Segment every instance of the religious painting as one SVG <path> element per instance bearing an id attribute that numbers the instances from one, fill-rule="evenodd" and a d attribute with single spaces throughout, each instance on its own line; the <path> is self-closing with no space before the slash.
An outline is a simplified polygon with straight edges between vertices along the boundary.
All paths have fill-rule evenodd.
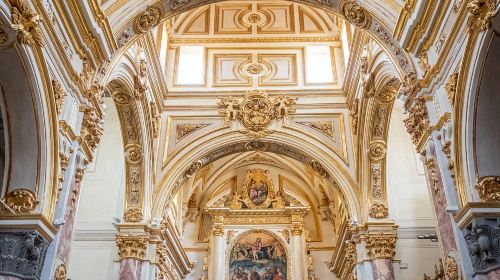
<path id="1" fill-rule="evenodd" d="M 239 238 L 234 244 L 231 250 L 229 262 L 229 280 L 287 280 L 287 258 L 285 249 L 280 241 L 276 237 L 269 233 L 262 231 L 252 231 Z"/>
<path id="2" fill-rule="evenodd" d="M 243 188 L 242 192 L 243 200 L 248 208 L 268 208 L 274 195 L 274 188 L 272 180 L 268 175 L 269 171 L 265 171 L 260 169 L 253 169 L 249 170 L 245 180 L 243 184 Z"/>

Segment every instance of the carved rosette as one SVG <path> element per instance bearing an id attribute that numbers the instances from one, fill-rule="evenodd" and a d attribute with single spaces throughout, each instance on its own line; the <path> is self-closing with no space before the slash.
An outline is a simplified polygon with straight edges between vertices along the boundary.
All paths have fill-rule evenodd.
<path id="1" fill-rule="evenodd" d="M 134 223 L 141 222 L 143 219 L 142 209 L 133 207 L 130 207 L 126 209 L 126 210 L 123 217 L 125 222 L 129 222 Z"/>
<path id="2" fill-rule="evenodd" d="M 497 0 L 472 0 L 466 6 L 467 10 L 471 16 L 469 17 L 468 24 L 469 30 L 470 32 L 477 31 L 484 31 L 490 28 L 492 23 L 493 18 L 495 17 L 497 13 L 496 8 L 496 4 Z"/>
<path id="3" fill-rule="evenodd" d="M 54 96 L 55 101 L 56 111 L 58 115 L 60 114 L 63 106 L 66 95 L 67 95 L 59 81 L 55 80 L 52 80 L 52 85 Z"/>
<path id="4" fill-rule="evenodd" d="M 24 189 L 17 189 L 10 192 L 6 195 L 4 199 L 5 203 L 8 207 L 16 212 L 23 214 L 26 213 L 31 213 L 35 209 L 39 202 L 37 201 L 36 194 L 30 190 Z"/>
<path id="5" fill-rule="evenodd" d="M 34 45 L 41 46 L 43 45 L 43 40 L 42 33 L 40 28 L 40 24 L 42 21 L 40 16 L 33 11 L 26 0 L 9 0 L 12 7 L 11 10 L 11 22 L 12 20 L 11 28 L 17 32 L 17 39 L 19 43 L 34 46 Z"/>
<path id="6" fill-rule="evenodd" d="M 480 179 L 476 186 L 476 188 L 482 201 L 487 202 L 496 202 L 500 201 L 500 177 L 498 176 L 488 176 Z"/>
<path id="7" fill-rule="evenodd" d="M 131 145 L 126 146 L 125 151 L 127 162 L 131 164 L 135 164 L 139 163 L 142 159 L 143 154 L 142 153 L 142 147 L 139 145 L 135 144 L 131 144 Z"/>
<path id="8" fill-rule="evenodd" d="M 129 234 L 127 235 L 117 235 L 116 239 L 116 243 L 118 247 L 118 252 L 120 259 L 126 259 L 130 258 L 134 259 L 143 260 L 146 254 L 147 249 L 149 241 L 149 236 L 145 235 L 135 235 Z"/>
<path id="9" fill-rule="evenodd" d="M 387 207 L 385 203 L 377 202 L 376 203 L 372 203 L 369 209 L 369 216 L 372 218 L 380 219 L 388 217 L 389 212 Z"/>
<path id="10" fill-rule="evenodd" d="M 348 21 L 356 26 L 360 28 L 368 28 L 371 24 L 371 15 L 361 6 L 354 1 L 344 1 L 341 5 L 341 12 Z"/>
<path id="11" fill-rule="evenodd" d="M 60 264 L 56 269 L 54 275 L 54 280 L 66 280 L 67 278 L 67 273 L 66 268 L 64 264 Z"/>
<path id="12" fill-rule="evenodd" d="M 264 71 L 264 67 L 261 64 L 257 63 L 251 63 L 246 67 L 246 71 L 251 74 L 253 75 L 257 75 Z"/>
<path id="13" fill-rule="evenodd" d="M 393 259 L 395 252 L 396 238 L 397 240 L 396 234 L 388 233 L 369 233 L 366 237 L 366 247 L 368 251 L 368 254 L 371 259 Z"/>
<path id="14" fill-rule="evenodd" d="M 158 25 L 161 19 L 163 13 L 161 7 L 156 5 L 152 6 L 147 7 L 145 11 L 144 11 L 139 15 L 137 17 L 135 21 L 134 27 L 137 32 L 141 33 L 145 33 L 151 30 L 154 26 Z"/>
<path id="15" fill-rule="evenodd" d="M 384 159 L 386 155 L 386 145 L 385 141 L 380 140 L 376 140 L 376 141 L 371 142 L 369 148 L 369 155 L 371 160 L 375 162 L 378 161 L 380 161 Z"/>

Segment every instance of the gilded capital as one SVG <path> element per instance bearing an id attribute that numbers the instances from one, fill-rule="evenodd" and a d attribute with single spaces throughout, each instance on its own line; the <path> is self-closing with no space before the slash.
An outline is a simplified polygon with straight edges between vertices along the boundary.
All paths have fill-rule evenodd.
<path id="1" fill-rule="evenodd" d="M 120 259 L 125 259 L 130 258 L 134 259 L 143 260 L 146 254 L 148 246 L 149 240 L 149 236 L 145 235 L 135 235 L 129 234 L 127 235 L 117 235 L 116 239 L 116 243 L 118 247 L 118 252 Z"/>
<path id="2" fill-rule="evenodd" d="M 368 251 L 368 254 L 371 259 L 391 259 L 395 256 L 395 252 L 396 238 L 397 240 L 396 234 L 390 233 L 368 233 L 366 236 L 366 247 Z"/>
<path id="3" fill-rule="evenodd" d="M 217 237 L 222 237 L 224 234 L 224 226 L 221 224 L 214 224 L 212 227 L 212 234 Z"/>
<path id="4" fill-rule="evenodd" d="M 292 224 L 291 227 L 291 231 L 290 231 L 293 237 L 294 236 L 302 235 L 303 231 L 304 231 L 303 226 L 302 224 Z"/>

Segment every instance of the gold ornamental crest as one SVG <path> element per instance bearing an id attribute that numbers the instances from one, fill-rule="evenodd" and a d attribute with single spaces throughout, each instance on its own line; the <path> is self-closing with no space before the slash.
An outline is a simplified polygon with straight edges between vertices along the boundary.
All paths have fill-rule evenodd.
<path id="1" fill-rule="evenodd" d="M 286 97 L 282 94 L 275 98 L 269 98 L 267 92 L 262 90 L 254 90 L 246 92 L 244 100 L 239 100 L 233 97 L 221 98 L 218 103 L 219 107 L 219 115 L 223 116 L 226 124 L 233 120 L 238 120 L 245 129 L 242 132 L 253 138 L 260 138 L 265 136 L 272 132 L 268 128 L 274 120 L 281 119 L 285 119 L 289 113 L 295 112 L 296 98 Z"/>

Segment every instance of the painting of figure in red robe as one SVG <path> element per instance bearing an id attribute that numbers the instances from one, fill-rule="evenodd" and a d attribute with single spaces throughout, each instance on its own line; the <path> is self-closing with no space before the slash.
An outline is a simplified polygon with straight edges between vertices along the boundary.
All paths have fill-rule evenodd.
<path id="1" fill-rule="evenodd" d="M 258 231 L 260 232 L 251 232 L 240 237 L 232 247 L 229 264 L 229 280 L 287 280 L 287 263 L 286 252 L 280 241 L 275 237 L 269 233 Z"/>

